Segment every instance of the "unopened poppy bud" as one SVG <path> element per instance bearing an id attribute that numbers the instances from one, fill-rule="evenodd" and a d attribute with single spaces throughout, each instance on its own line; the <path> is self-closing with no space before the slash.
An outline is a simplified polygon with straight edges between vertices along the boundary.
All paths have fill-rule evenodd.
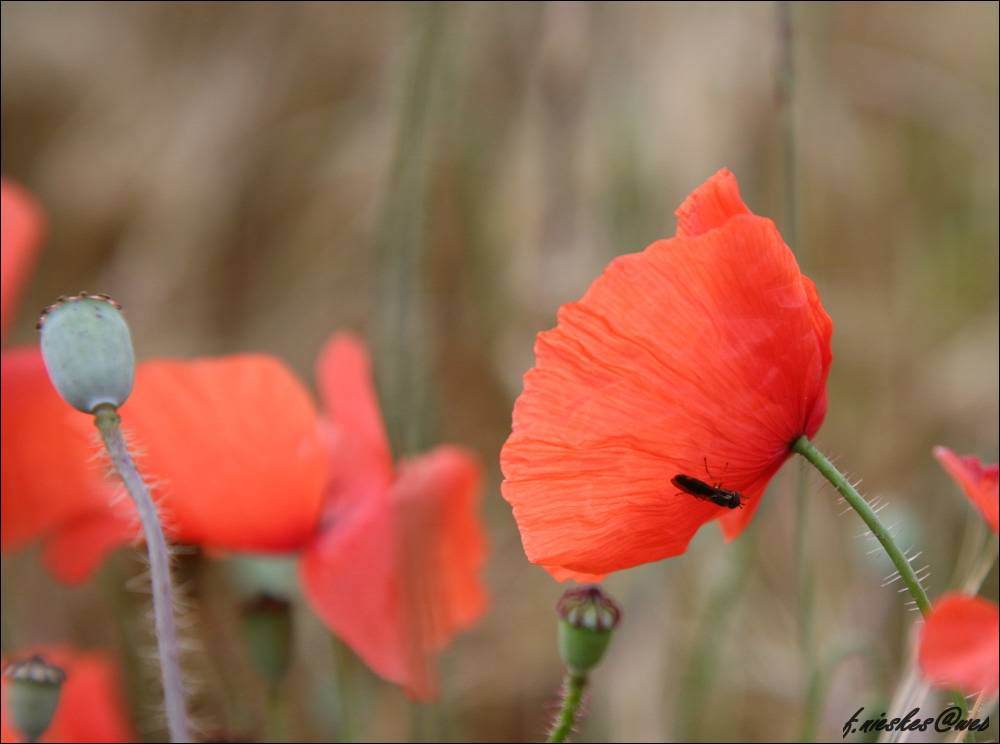
<path id="1" fill-rule="evenodd" d="M 36 655 L 25 661 L 12 663 L 4 669 L 4 675 L 9 682 L 7 697 L 7 708 L 13 718 L 15 725 L 27 741 L 37 741 L 48 728 L 58 706 L 62 685 L 65 679 L 63 670 L 46 662 L 41 656 Z"/>
<path id="2" fill-rule="evenodd" d="M 260 594 L 242 605 L 242 626 L 244 641 L 254 667 L 272 689 L 278 686 L 284 677 L 290 663 L 292 642 L 292 627 L 291 604 L 285 599 L 268 594 Z"/>
<path id="3" fill-rule="evenodd" d="M 564 664 L 575 674 L 584 675 L 599 663 L 610 641 L 613 631 L 621 619 L 621 611 L 615 602 L 597 586 L 587 586 L 566 590 L 556 606 L 560 618 L 559 629 L 559 650 Z"/>
<path id="4" fill-rule="evenodd" d="M 108 296 L 82 293 L 68 298 L 62 297 L 44 310 L 38 322 L 43 357 L 50 379 L 59 393 L 71 406 L 91 414 L 101 404 L 117 408 L 127 399 L 132 389 L 135 365 L 133 348 L 128 326 L 118 304 Z"/>

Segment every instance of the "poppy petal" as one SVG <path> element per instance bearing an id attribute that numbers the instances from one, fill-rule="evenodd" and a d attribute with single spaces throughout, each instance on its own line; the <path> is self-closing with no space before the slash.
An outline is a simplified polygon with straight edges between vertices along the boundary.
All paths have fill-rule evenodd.
<path id="1" fill-rule="evenodd" d="M 562 582 L 573 581 L 579 584 L 597 584 L 601 582 L 606 578 L 606 574 L 589 574 L 580 572 L 576 572 L 557 566 L 542 566 L 555 580 Z"/>
<path id="2" fill-rule="evenodd" d="M 190 361 L 157 360 L 144 363 L 138 367 L 134 392 L 122 408 L 123 427 L 137 456 L 137 463 L 152 485 L 166 530 L 177 541 L 197 544 L 209 549 L 265 551 L 291 551 L 308 542 L 317 526 L 323 491 L 328 475 L 328 461 L 319 432 L 319 417 L 306 389 L 282 363 L 270 356 L 250 354 Z"/>
<path id="3" fill-rule="evenodd" d="M 44 221 L 40 210 L 29 194 L 13 182 L 3 179 L 0 182 L 0 333 L 5 334 L 14 314 L 23 287 L 33 266 L 42 236 Z"/>
<path id="4" fill-rule="evenodd" d="M 436 650 L 443 648 L 454 634 L 470 626 L 484 611 L 487 599 L 479 576 L 486 559 L 486 541 L 477 513 L 482 472 L 474 456 L 459 447 L 440 446 L 426 454 L 402 461 L 390 496 L 399 514 L 398 523 L 407 576 L 403 586 L 413 593 L 409 605 L 411 614 L 424 618 L 425 624 L 420 630 L 421 646 Z"/>
<path id="5" fill-rule="evenodd" d="M 46 540 L 43 555 L 44 564 L 53 576 L 65 584 L 74 585 L 87 581 L 109 553 L 120 546 L 135 543 L 141 536 L 140 528 L 131 503 L 126 497 L 110 509 L 104 509 L 61 526 Z M 133 514 L 132 519 L 125 515 L 124 511 Z M 126 511 L 118 506 L 128 506 Z"/>
<path id="6" fill-rule="evenodd" d="M 3 551 L 15 549 L 80 516 L 106 509 L 114 493 L 114 486 L 105 477 L 107 466 L 101 455 L 101 445 L 91 417 L 76 411 L 66 404 L 51 385 L 38 347 L 26 347 L 3 352 L 0 362 L 3 377 L 0 389 L 0 483 L 2 487 L 2 519 L 0 523 Z"/>
<path id="7" fill-rule="evenodd" d="M 965 493 L 969 499 L 980 512 L 991 529 L 996 533 L 1000 527 L 1000 515 L 998 515 L 998 500 L 1000 493 L 998 486 L 998 475 L 1000 468 L 997 464 L 985 465 L 975 456 L 959 456 L 948 448 L 940 446 L 933 449 L 934 456 Z"/>
<path id="8" fill-rule="evenodd" d="M 331 457 L 331 470 L 342 483 L 333 489 L 340 499 L 349 499 L 353 496 L 385 492 L 393 479 L 393 467 L 389 445 L 373 385 L 370 360 L 364 345 L 350 333 L 339 333 L 332 336 L 319 355 L 316 367 L 317 382 L 326 417 L 324 432 Z M 340 508 L 339 504 L 329 503 L 330 508 Z M 370 479 L 370 484 L 360 483 Z"/>
<path id="9" fill-rule="evenodd" d="M 944 596 L 935 604 L 922 629 L 919 648 L 919 662 L 925 677 L 934 684 L 946 687 L 954 687 L 969 695 L 981 692 L 995 694 L 998 689 L 998 665 L 1000 661 L 1000 613 L 996 604 L 977 597 L 952 593 Z"/>
<path id="10" fill-rule="evenodd" d="M 502 452 L 503 496 L 512 504 L 529 560 L 585 573 L 603 573 L 682 553 L 700 524 L 723 515 L 724 508 L 698 500 L 670 484 L 678 472 L 743 493 L 752 500 L 789 455 L 789 446 L 799 435 L 811 436 L 821 423 L 829 359 L 811 285 L 807 286 L 789 249 L 768 220 L 738 213 L 716 227 L 716 221 L 733 209 L 730 198 L 719 194 L 703 201 L 717 214 L 696 223 L 697 208 L 689 211 L 687 232 L 712 225 L 698 237 L 676 237 L 614 260 L 579 302 L 561 307 L 557 329 L 538 335 L 535 368 L 526 374 L 524 391 L 515 404 L 512 433 Z"/>
<path id="11" fill-rule="evenodd" d="M 732 172 L 724 168 L 719 171 L 691 194 L 687 198 L 675 212 L 678 221 L 676 235 L 680 237 L 687 236 L 697 236 L 722 226 L 732 217 L 752 214 L 741 198 L 737 180 Z"/>
<path id="12" fill-rule="evenodd" d="M 404 687 L 415 699 L 429 700 L 437 693 L 432 657 L 457 632 L 471 624 L 484 611 L 486 599 L 478 576 L 485 556 L 485 540 L 475 512 L 480 477 L 479 466 L 471 456 L 455 447 L 440 447 L 425 455 L 405 462 L 387 500 L 374 493 L 354 495 L 349 508 L 328 524 L 321 537 L 304 553 L 300 571 L 309 603 L 332 631 L 345 641 L 377 674 Z"/>
<path id="13" fill-rule="evenodd" d="M 398 600 L 397 560 L 392 548 L 394 535 L 391 512 L 385 508 L 385 500 L 370 493 L 367 498 L 355 497 L 357 508 L 346 511 L 334 522 L 328 522 L 323 532 L 305 551 L 300 562 L 300 573 L 305 595 L 312 608 L 328 627 L 360 656 L 371 669 L 384 678 L 403 685 L 411 682 L 401 653 L 405 646 L 401 636 L 401 613 Z"/>
<path id="14" fill-rule="evenodd" d="M 44 646 L 30 649 L 19 655 L 18 659 L 38 654 L 64 671 L 66 675 L 61 692 L 58 706 L 48 729 L 38 741 L 44 742 L 136 742 L 136 734 L 128 719 L 117 665 L 109 654 L 95 651 L 85 652 L 58 646 Z M 14 728 L 7 709 L 7 696 L 10 682 L 5 676 L 2 681 L 2 742 L 19 742 L 23 739 Z"/>
<path id="15" fill-rule="evenodd" d="M 725 510 L 719 518 L 719 525 L 727 542 L 736 539 L 748 525 L 760 505 L 762 496 L 773 473 L 768 473 L 761 481 L 750 486 L 742 492 L 743 499 L 741 508 Z"/>

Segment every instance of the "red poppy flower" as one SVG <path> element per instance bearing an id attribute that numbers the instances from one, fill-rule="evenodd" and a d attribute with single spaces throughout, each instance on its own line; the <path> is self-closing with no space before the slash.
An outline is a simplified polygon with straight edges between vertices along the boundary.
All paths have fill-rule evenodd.
<path id="1" fill-rule="evenodd" d="M 307 391 L 283 363 L 259 354 L 187 362 L 151 360 L 138 366 L 134 393 L 122 407 L 123 425 L 141 470 L 153 484 L 167 533 L 176 541 L 225 550 L 287 551 L 299 548 L 310 539 L 317 523 L 329 464 L 318 428 L 318 415 Z M 18 364 L 3 386 L 3 546 L 6 551 L 40 536 L 47 540 L 46 563 L 59 578 L 71 582 L 84 579 L 110 549 L 133 540 L 139 534 L 130 499 L 121 499 L 112 505 L 113 485 L 103 477 L 105 470 L 91 417 L 71 409 L 58 396 L 41 369 L 42 363 L 37 350 L 22 350 L 14 359 Z"/>
<path id="2" fill-rule="evenodd" d="M 1000 469 L 997 464 L 985 465 L 975 456 L 959 456 L 948 448 L 939 446 L 933 449 L 934 456 L 949 474 L 964 491 L 969 499 L 981 513 L 986 522 L 994 532 L 998 532 L 1000 517 L 998 513 L 998 492 L 998 473 Z"/>
<path id="3" fill-rule="evenodd" d="M 320 535 L 304 554 L 300 569 L 306 596 L 317 613 L 376 673 L 403 686 L 413 696 L 424 701 L 434 696 L 436 687 L 431 658 L 458 632 L 473 623 L 485 609 L 485 595 L 478 576 L 485 558 L 485 541 L 475 510 L 481 473 L 474 456 L 456 447 L 441 446 L 424 455 L 403 461 L 394 468 L 372 386 L 367 353 L 355 338 L 342 334 L 330 339 L 317 364 L 317 376 L 329 424 L 329 438 L 336 477 L 331 487 Z"/>
<path id="4" fill-rule="evenodd" d="M 0 388 L 0 475 L 3 490 L 1 531 L 4 550 L 16 549 L 41 535 L 47 535 L 60 526 L 94 511 L 106 512 L 113 493 L 109 483 L 103 478 L 103 469 L 92 462 L 97 451 L 95 432 L 91 419 L 74 411 L 57 394 L 48 379 L 39 349 L 26 347 L 5 352 L 3 358 L 3 382 Z M 49 498 L 48 494 L 59 494 L 58 500 Z"/>
<path id="5" fill-rule="evenodd" d="M 436 689 L 430 659 L 453 635 L 479 617 L 486 604 L 478 576 L 485 554 L 483 535 L 475 514 L 481 472 L 473 456 L 455 447 L 442 447 L 393 467 L 362 346 L 347 335 L 334 338 L 319 361 L 319 380 L 328 418 L 322 422 L 301 383 L 277 360 L 257 354 L 187 362 L 152 361 L 139 364 L 133 396 L 122 406 L 122 421 L 142 472 L 153 482 L 166 530 L 173 541 L 224 550 L 303 552 L 302 575 L 307 597 L 320 616 L 378 673 L 426 700 Z M 104 473 L 91 419 L 64 404 L 43 374 L 38 353 L 31 349 L 18 358 L 23 373 L 5 381 L 3 393 L 3 534 L 5 551 L 40 537 L 46 540 L 45 559 L 52 572 L 65 581 L 83 581 L 109 550 L 134 539 L 138 532 L 128 498 L 109 509 L 112 491 Z"/>
<path id="6" fill-rule="evenodd" d="M 21 290 L 33 265 L 43 231 L 43 221 L 41 213 L 29 195 L 17 185 L 3 178 L 0 182 L 0 222 L 2 234 L 0 241 L 0 333 L 5 334 L 14 314 Z"/>
<path id="7" fill-rule="evenodd" d="M 0 535 L 5 552 L 94 510 L 106 511 L 109 493 L 103 479 L 94 476 L 88 459 L 93 450 L 91 442 L 93 429 L 71 411 L 52 389 L 39 351 L 36 347 L 3 351 L 2 358 L 0 425 L 0 471 L 3 477 Z M 5 333 L 13 317 L 21 290 L 30 273 L 44 228 L 41 212 L 29 195 L 17 185 L 4 179 L 0 185 L 0 254 L 2 266 L 0 326 Z M 58 509 L 41 508 L 31 494 L 39 492 L 59 492 L 67 481 L 75 486 L 62 491 Z M 25 450 L 25 442 L 34 442 L 37 446 Z"/>
<path id="8" fill-rule="evenodd" d="M 958 689 L 968 695 L 980 693 L 995 694 L 998 689 L 998 667 L 1000 663 L 1000 612 L 996 604 L 978 597 L 954 593 L 945 595 L 934 605 L 921 631 L 919 650 L 919 662 L 925 678 L 936 685 Z"/>
<path id="9" fill-rule="evenodd" d="M 32 649 L 17 658 L 25 658 L 38 653 L 49 662 L 61 668 L 66 674 L 57 708 L 50 726 L 39 741 L 45 742 L 129 742 L 137 739 L 125 712 L 126 708 L 116 665 L 109 655 L 102 652 L 86 652 L 64 647 L 53 646 Z M 13 726 L 7 699 L 10 681 L 4 677 L 2 681 L 2 742 L 18 742 L 23 741 Z"/>
<path id="10" fill-rule="evenodd" d="M 738 535 L 750 519 L 768 482 L 790 454 L 790 446 L 800 435 L 813 436 L 825 416 L 832 324 L 811 281 L 805 277 L 772 222 L 752 214 L 741 201 L 734 175 L 723 169 L 693 193 L 678 210 L 677 236 L 651 244 L 644 252 L 616 258 L 579 301 L 561 307 L 556 329 L 539 334 L 535 346 L 536 366 L 525 375 L 524 390 L 514 406 L 512 434 L 502 450 L 503 495 L 511 504 L 530 561 L 570 572 L 601 574 L 682 553 L 700 525 L 718 517 L 728 538 Z M 733 511 L 682 492 L 670 482 L 679 473 L 743 493 L 743 509 Z"/>

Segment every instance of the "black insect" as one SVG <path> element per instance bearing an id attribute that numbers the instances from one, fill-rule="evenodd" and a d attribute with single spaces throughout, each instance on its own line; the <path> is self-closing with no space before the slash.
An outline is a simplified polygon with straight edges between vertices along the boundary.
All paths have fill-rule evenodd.
<path id="1" fill-rule="evenodd" d="M 692 476 L 683 474 L 677 474 L 671 479 L 671 483 L 682 491 L 695 497 L 731 509 L 742 508 L 743 497 L 739 492 L 721 488 L 721 484 L 712 485 Z"/>

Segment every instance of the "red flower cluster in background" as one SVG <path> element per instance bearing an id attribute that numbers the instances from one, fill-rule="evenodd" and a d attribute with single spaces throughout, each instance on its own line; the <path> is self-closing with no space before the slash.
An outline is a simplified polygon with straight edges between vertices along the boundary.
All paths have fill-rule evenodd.
<path id="1" fill-rule="evenodd" d="M 485 539 L 476 513 L 481 474 L 475 457 L 458 447 L 442 447 L 394 467 L 384 433 L 364 348 L 353 336 L 334 335 L 321 357 L 317 375 L 325 409 L 321 415 L 302 383 L 278 359 L 258 354 L 188 361 L 152 360 L 138 364 L 133 395 L 121 408 L 123 424 L 143 472 L 152 482 L 169 538 L 222 551 L 303 552 L 302 579 L 307 599 L 324 621 L 378 673 L 422 700 L 435 694 L 432 658 L 455 633 L 471 624 L 486 608 L 479 575 L 485 559 Z M 139 532 L 130 501 L 114 499 L 117 486 L 105 478 L 92 421 L 63 403 L 49 382 L 37 347 L 3 352 L 2 419 L 2 544 L 5 552 L 40 538 L 45 543 L 44 562 L 56 576 L 70 583 L 85 580 L 110 550 L 135 540 Z M 8 220 L 8 212 L 29 215 L 33 209 L 25 194 L 5 188 L 3 234 L 5 319 L 20 283 L 7 279 L 7 265 L 26 266 L 41 226 L 35 209 L 35 228 L 25 228 L 27 217 Z"/>
<path id="2" fill-rule="evenodd" d="M 38 654 L 62 670 L 65 674 L 58 706 L 49 727 L 39 741 L 45 742 L 124 742 L 137 741 L 136 736 L 125 712 L 126 708 L 117 666 L 110 656 L 102 652 L 77 650 L 66 647 L 47 646 L 26 649 L 21 655 L 25 658 Z M 24 741 L 14 727 L 11 711 L 8 707 L 8 694 L 11 681 L 2 677 L 2 702 L 0 706 L 0 732 L 3 743 Z"/>
<path id="3" fill-rule="evenodd" d="M 939 599 L 934 605 L 921 632 L 919 651 L 919 661 L 925 677 L 936 685 L 957 688 L 966 694 L 995 694 L 1000 686 L 1000 608 L 994 603 L 978 597 L 957 593 L 950 593 Z M 993 532 L 998 533 L 998 464 L 986 465 L 973 456 L 959 456 L 946 447 L 936 447 L 933 454 L 982 515 Z"/>
<path id="4" fill-rule="evenodd" d="M 512 432 L 502 451 L 503 495 L 512 506 L 528 559 L 549 569 L 558 578 L 610 572 L 682 553 L 701 524 L 718 518 L 728 539 L 737 536 L 749 522 L 770 479 L 790 455 L 790 447 L 800 435 L 813 436 L 825 416 L 832 324 L 811 281 L 805 277 L 772 222 L 752 214 L 740 198 L 735 176 L 723 169 L 690 195 L 678 210 L 678 235 L 614 260 L 579 301 L 561 307 L 556 329 L 539 334 L 535 346 L 536 366 L 524 376 L 524 390 L 514 407 Z M 679 473 L 741 493 L 745 508 L 731 510 L 681 491 L 670 482 Z"/>

